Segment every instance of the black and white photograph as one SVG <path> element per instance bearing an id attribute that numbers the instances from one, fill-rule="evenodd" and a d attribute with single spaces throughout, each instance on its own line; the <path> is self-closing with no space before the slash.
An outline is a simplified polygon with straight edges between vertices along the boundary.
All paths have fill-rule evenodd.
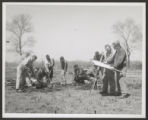
<path id="1" fill-rule="evenodd" d="M 3 56 L 3 75 L 2 84 L 3 94 L 2 114 L 4 118 L 146 118 L 146 64 L 146 2 L 141 2 L 138 3 L 134 2 L 125 3 L 127 2 L 105 2 L 107 3 L 99 2 L 93 3 L 89 2 L 85 3 L 53 2 L 3 2 L 2 8 L 3 10 L 2 42 Z"/>

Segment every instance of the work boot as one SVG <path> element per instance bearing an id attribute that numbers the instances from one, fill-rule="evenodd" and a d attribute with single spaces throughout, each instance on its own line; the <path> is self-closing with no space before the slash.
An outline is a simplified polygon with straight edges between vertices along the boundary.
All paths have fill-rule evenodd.
<path id="1" fill-rule="evenodd" d="M 127 98 L 131 95 L 128 93 L 124 94 L 120 97 L 123 98 Z"/>
<path id="2" fill-rule="evenodd" d="M 21 93 L 25 91 L 24 89 L 16 89 L 16 92 Z"/>
<path id="3" fill-rule="evenodd" d="M 109 96 L 109 94 L 107 93 L 103 93 L 100 95 L 105 96 Z"/>
<path id="4" fill-rule="evenodd" d="M 102 91 L 99 93 L 103 96 L 108 96 L 109 95 L 106 91 Z"/>
<path id="5" fill-rule="evenodd" d="M 123 94 L 120 92 L 116 92 L 115 91 L 114 96 L 121 96 Z"/>
<path id="6" fill-rule="evenodd" d="M 108 92 L 104 91 L 101 91 L 100 94 L 106 94 Z"/>

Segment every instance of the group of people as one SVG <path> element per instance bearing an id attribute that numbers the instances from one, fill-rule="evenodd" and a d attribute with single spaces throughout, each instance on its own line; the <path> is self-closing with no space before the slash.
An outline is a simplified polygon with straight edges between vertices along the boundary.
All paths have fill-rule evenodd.
<path id="1" fill-rule="evenodd" d="M 94 74 L 83 74 L 86 72 L 82 69 L 81 68 L 80 70 L 78 65 L 74 65 L 74 80 L 77 82 L 83 83 L 85 79 L 88 79 L 93 77 L 99 79 L 101 79 L 103 83 L 102 90 L 100 93 L 104 96 L 109 95 L 113 95 L 117 96 L 122 95 L 125 97 L 129 96 L 126 85 L 126 81 L 125 76 L 126 78 L 127 64 L 128 62 L 126 50 L 122 47 L 119 41 L 117 41 L 111 44 L 110 46 L 109 44 L 105 45 L 105 52 L 103 53 L 95 52 L 94 58 L 93 59 L 110 65 L 113 69 L 102 68 L 98 66 L 94 65 Z M 24 90 L 26 84 L 29 88 L 30 86 L 34 86 L 37 88 L 47 87 L 52 81 L 53 75 L 53 70 L 55 63 L 53 58 L 52 60 L 48 54 L 47 54 L 43 62 L 45 67 L 41 68 L 34 68 L 33 65 L 34 61 L 36 61 L 37 57 L 36 55 L 26 55 L 22 62 L 18 65 L 17 70 L 16 89 L 17 91 L 21 91 Z M 67 61 L 65 60 L 63 56 L 60 57 L 61 73 L 61 78 L 64 84 L 66 84 L 66 80 L 65 76 L 67 71 L 68 65 Z M 77 77 L 79 73 L 81 73 L 81 77 Z M 117 70 L 119 71 L 115 71 L 115 69 Z"/>
<path id="2" fill-rule="evenodd" d="M 25 90 L 23 89 L 27 86 L 28 87 L 35 86 L 37 88 L 41 88 L 46 87 L 52 82 L 53 74 L 53 70 L 55 63 L 54 59 L 51 59 L 49 55 L 48 54 L 46 55 L 44 60 L 43 61 L 43 67 L 37 68 L 39 67 L 34 67 L 33 63 L 36 61 L 37 57 L 36 55 L 32 55 L 28 54 L 22 59 L 21 63 L 17 66 L 17 70 L 16 87 L 16 91 L 21 92 Z M 65 76 L 67 71 L 68 65 L 67 61 L 65 60 L 63 56 L 60 57 L 61 69 L 61 75 L 62 83 L 65 84 L 66 84 L 66 80 Z"/>
<path id="3" fill-rule="evenodd" d="M 110 65 L 114 69 L 101 68 L 97 66 L 95 66 L 96 71 L 98 72 L 98 75 L 99 77 L 101 73 L 101 77 L 103 84 L 102 91 L 100 92 L 103 96 L 110 95 L 120 96 L 121 94 L 123 97 L 127 97 L 131 94 L 128 93 L 126 81 L 126 75 L 128 64 L 127 54 L 126 51 L 123 46 L 122 47 L 120 41 L 115 41 L 117 42 L 113 42 L 112 45 L 107 44 L 106 46 L 105 44 L 105 53 L 98 54 L 100 53 L 98 52 L 96 52 L 94 58 L 94 60 L 97 60 L 105 63 Z M 119 71 L 116 71 L 117 70 Z"/>

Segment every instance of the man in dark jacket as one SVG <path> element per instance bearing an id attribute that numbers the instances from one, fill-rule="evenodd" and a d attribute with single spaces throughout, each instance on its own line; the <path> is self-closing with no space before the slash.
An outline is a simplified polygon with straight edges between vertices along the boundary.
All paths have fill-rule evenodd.
<path id="1" fill-rule="evenodd" d="M 113 59 L 113 63 L 112 66 L 116 69 L 121 71 L 123 72 L 115 72 L 116 89 L 116 95 L 123 95 L 123 97 L 128 97 L 129 95 L 127 91 L 126 80 L 125 76 L 126 78 L 127 64 L 127 59 L 125 50 L 122 48 L 119 41 L 117 41 L 112 44 L 114 49 L 116 50 L 116 52 Z"/>
<path id="2" fill-rule="evenodd" d="M 96 51 L 93 59 L 96 60 L 100 61 L 100 59 L 101 57 L 99 52 L 97 51 Z"/>

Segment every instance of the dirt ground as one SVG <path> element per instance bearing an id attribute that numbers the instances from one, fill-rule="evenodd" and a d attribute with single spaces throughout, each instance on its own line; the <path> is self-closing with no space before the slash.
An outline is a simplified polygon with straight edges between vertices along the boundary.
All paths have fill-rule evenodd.
<path id="1" fill-rule="evenodd" d="M 25 92 L 23 93 L 18 93 L 15 91 L 15 87 L 16 71 L 15 67 L 10 65 L 6 65 L 5 94 L 5 112 L 8 113 L 41 113 L 72 114 L 95 114 L 93 113 L 100 114 L 141 114 L 142 94 L 142 88 L 141 90 L 142 84 L 142 79 L 141 72 L 139 71 L 130 71 L 127 76 L 128 89 L 131 95 L 127 98 L 123 99 L 119 96 L 101 96 L 99 93 L 99 89 L 93 90 L 90 95 L 90 91 L 91 85 L 82 85 L 76 86 L 72 84 L 72 75 L 70 72 L 67 76 L 68 84 L 67 86 L 63 86 L 56 84 L 56 83 L 60 81 L 60 77 L 58 72 L 54 73 L 54 77 L 53 81 L 55 82 L 55 86 L 52 88 L 39 89 L 31 88 L 27 88 Z"/>

